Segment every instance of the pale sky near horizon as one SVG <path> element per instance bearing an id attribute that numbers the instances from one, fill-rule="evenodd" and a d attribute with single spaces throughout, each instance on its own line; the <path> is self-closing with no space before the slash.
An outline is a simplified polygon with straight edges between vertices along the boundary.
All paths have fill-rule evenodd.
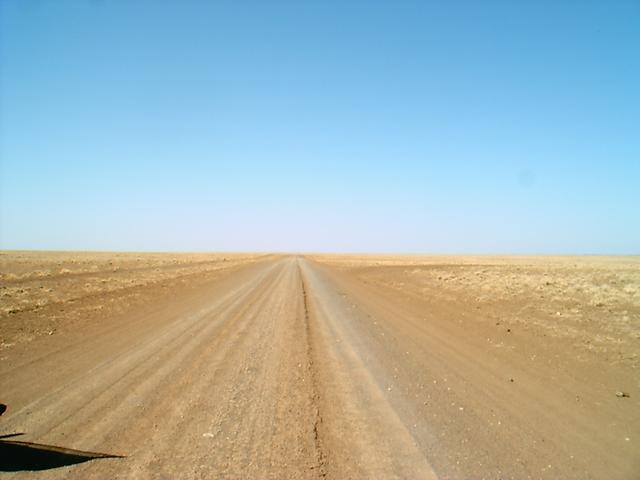
<path id="1" fill-rule="evenodd" d="M 169 250 L 600 254 L 640 254 L 640 1 L 343 1 L 293 2 L 93 0 L 0 0 L 0 249 Z"/>

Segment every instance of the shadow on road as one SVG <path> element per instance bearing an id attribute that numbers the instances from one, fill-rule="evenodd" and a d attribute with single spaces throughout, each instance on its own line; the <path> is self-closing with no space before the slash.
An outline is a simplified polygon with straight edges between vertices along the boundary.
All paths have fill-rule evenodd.
<path id="1" fill-rule="evenodd" d="M 12 472 L 26 470 L 28 471 L 43 470 L 76 464 L 99 458 L 123 458 L 122 456 L 92 452 L 81 451 L 60 447 L 21 441 L 4 440 L 10 436 L 4 436 L 0 438 L 0 472 Z"/>
<path id="2" fill-rule="evenodd" d="M 124 458 L 123 456 L 75 450 L 62 447 L 6 439 L 23 435 L 23 433 L 13 433 L 11 434 L 0 435 L 0 472 L 32 471 L 49 469 L 76 464 L 99 458 Z M 0 403 L 0 416 L 8 409 L 5 404 Z"/>

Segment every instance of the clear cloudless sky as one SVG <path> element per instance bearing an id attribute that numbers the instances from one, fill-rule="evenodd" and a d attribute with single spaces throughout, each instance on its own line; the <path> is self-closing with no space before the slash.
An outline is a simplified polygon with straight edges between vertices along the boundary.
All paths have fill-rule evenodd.
<path id="1" fill-rule="evenodd" d="M 192 250 L 485 253 L 640 253 L 640 4 L 639 0 L 577 1 L 289 1 L 0 0 L 0 249 Z"/>

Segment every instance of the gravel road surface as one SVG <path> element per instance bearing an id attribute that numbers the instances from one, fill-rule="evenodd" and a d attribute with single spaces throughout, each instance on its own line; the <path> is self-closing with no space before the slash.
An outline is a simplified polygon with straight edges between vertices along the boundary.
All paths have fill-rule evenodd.
<path id="1" fill-rule="evenodd" d="M 0 401 L 9 407 L 0 420 L 0 434 L 25 433 L 0 442 L 1 468 L 7 478 L 244 478 L 369 478 L 450 479 L 513 478 L 640 479 L 640 395 L 638 370 L 632 365 L 603 362 L 597 353 L 581 356 L 573 343 L 540 334 L 534 327 L 502 329 L 467 302 L 447 302 L 398 290 L 309 256 L 267 256 L 254 258 L 162 288 L 157 284 L 138 287 L 155 290 L 154 296 L 98 318 L 88 315 L 53 333 L 0 350 Z M 11 440 L 124 456 L 76 463 L 62 451 L 54 460 L 49 450 Z M 22 448 L 33 456 L 30 462 L 60 462 L 39 471 L 26 471 L 14 457 Z"/>

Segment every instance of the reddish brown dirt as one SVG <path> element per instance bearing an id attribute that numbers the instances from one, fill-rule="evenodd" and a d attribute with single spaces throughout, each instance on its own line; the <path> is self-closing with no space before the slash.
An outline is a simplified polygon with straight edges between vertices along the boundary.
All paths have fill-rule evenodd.
<path id="1" fill-rule="evenodd" d="M 6 474 L 10 478 L 590 478 L 633 479 L 640 473 L 640 345 L 640 261 L 636 258 L 527 258 L 184 255 L 6 253 L 0 255 L 1 295 L 0 401 L 10 406 L 0 420 L 0 435 L 24 431 L 19 440 L 80 450 L 119 454 L 126 458 L 101 459 L 34 472 L 22 470 Z M 6 471 L 12 460 L 2 459 Z"/>

